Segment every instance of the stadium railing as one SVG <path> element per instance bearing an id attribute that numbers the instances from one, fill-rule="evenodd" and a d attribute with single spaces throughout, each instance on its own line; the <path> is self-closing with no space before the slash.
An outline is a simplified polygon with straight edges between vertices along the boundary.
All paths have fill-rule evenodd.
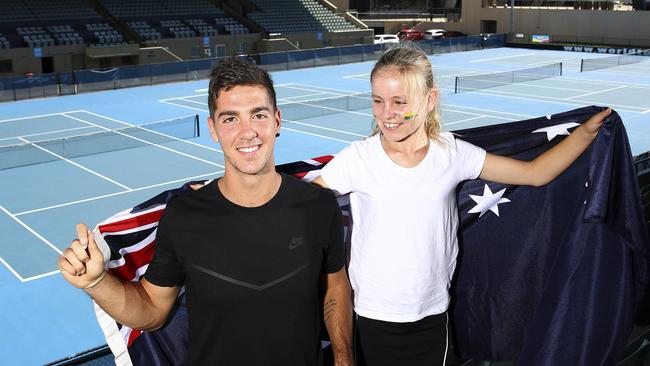
<path id="1" fill-rule="evenodd" d="M 210 58 L 166 63 L 128 66 L 97 70 L 84 70 L 27 76 L 0 78 L 0 102 L 74 94 L 86 92 L 152 85 L 164 83 L 198 80 L 208 78 L 211 69 L 224 58 Z M 247 58 L 270 71 L 285 70 L 377 60 L 391 44 L 371 44 L 350 46 L 245 55 L 239 56 Z M 477 36 L 419 41 L 414 43 L 429 55 L 500 47 L 505 44 L 505 34 L 488 37 Z"/>

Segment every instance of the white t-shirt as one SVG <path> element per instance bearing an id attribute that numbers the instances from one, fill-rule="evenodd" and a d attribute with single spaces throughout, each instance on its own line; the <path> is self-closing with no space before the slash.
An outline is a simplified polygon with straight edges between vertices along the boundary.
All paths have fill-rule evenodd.
<path id="1" fill-rule="evenodd" d="M 449 303 L 448 289 L 456 264 L 458 219 L 455 195 L 456 187 L 461 181 L 478 177 L 482 169 L 486 153 L 483 149 L 456 138 L 450 133 L 441 133 L 442 144 L 431 140 L 427 156 L 414 168 L 404 168 L 393 162 L 385 152 L 378 135 L 353 143 L 339 153 L 322 169 L 321 176 L 329 187 L 341 194 L 349 193 L 353 220 L 351 258 L 349 273 L 354 295 L 354 310 L 361 316 L 378 320 L 396 322 L 411 322 L 446 311 Z"/>

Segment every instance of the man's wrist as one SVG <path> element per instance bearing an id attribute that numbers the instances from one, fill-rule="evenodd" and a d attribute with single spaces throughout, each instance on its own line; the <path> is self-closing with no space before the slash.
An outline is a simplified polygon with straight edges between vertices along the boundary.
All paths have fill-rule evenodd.
<path id="1" fill-rule="evenodd" d="M 86 286 L 81 289 L 87 290 L 85 289 L 90 289 L 96 286 L 106 277 L 107 273 L 106 271 L 103 271 L 99 277 L 92 282 Z"/>

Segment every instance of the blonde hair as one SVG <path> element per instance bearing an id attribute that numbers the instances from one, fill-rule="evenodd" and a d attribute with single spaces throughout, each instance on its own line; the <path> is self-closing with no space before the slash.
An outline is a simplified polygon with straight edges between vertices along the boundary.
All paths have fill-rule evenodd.
<path id="1" fill-rule="evenodd" d="M 425 131 L 428 137 L 439 142 L 439 135 L 441 127 L 439 112 L 439 102 L 437 97 L 434 106 L 431 112 L 426 112 L 425 108 L 430 91 L 437 88 L 435 83 L 431 64 L 426 54 L 411 44 L 400 44 L 400 45 L 385 51 L 373 67 L 370 77 L 371 83 L 377 75 L 386 69 L 391 68 L 396 69 L 402 78 L 402 82 L 406 88 L 408 102 L 413 108 L 412 113 L 417 114 L 426 113 L 425 122 Z M 372 131 L 371 136 L 378 134 L 380 131 L 375 120 L 373 120 Z"/>

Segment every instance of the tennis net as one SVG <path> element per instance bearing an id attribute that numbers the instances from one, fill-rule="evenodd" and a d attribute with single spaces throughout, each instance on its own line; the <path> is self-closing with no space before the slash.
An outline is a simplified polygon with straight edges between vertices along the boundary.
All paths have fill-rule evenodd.
<path id="1" fill-rule="evenodd" d="M 372 109 L 370 92 L 349 95 L 318 99 L 298 101 L 293 101 L 285 103 L 279 103 L 278 107 L 282 112 L 283 119 L 291 120 L 298 120 L 331 115 L 351 111 L 357 111 L 367 109 Z"/>
<path id="2" fill-rule="evenodd" d="M 590 71 L 614 67 L 622 65 L 626 65 L 644 62 L 650 60 L 650 48 L 642 51 L 608 57 L 585 59 L 581 59 L 581 65 L 580 72 Z"/>
<path id="3" fill-rule="evenodd" d="M 50 162 L 54 161 L 141 147 L 146 146 L 157 145 L 168 142 L 197 137 L 200 135 L 198 114 L 168 120 L 153 122 L 148 124 L 136 125 L 61 138 L 27 142 L 0 147 L 0 170 Z"/>
<path id="4" fill-rule="evenodd" d="M 457 76 L 455 80 L 455 93 L 497 87 L 515 83 L 519 83 L 543 79 L 562 75 L 562 63 L 560 62 L 531 68 L 499 73 L 461 76 Z"/>

